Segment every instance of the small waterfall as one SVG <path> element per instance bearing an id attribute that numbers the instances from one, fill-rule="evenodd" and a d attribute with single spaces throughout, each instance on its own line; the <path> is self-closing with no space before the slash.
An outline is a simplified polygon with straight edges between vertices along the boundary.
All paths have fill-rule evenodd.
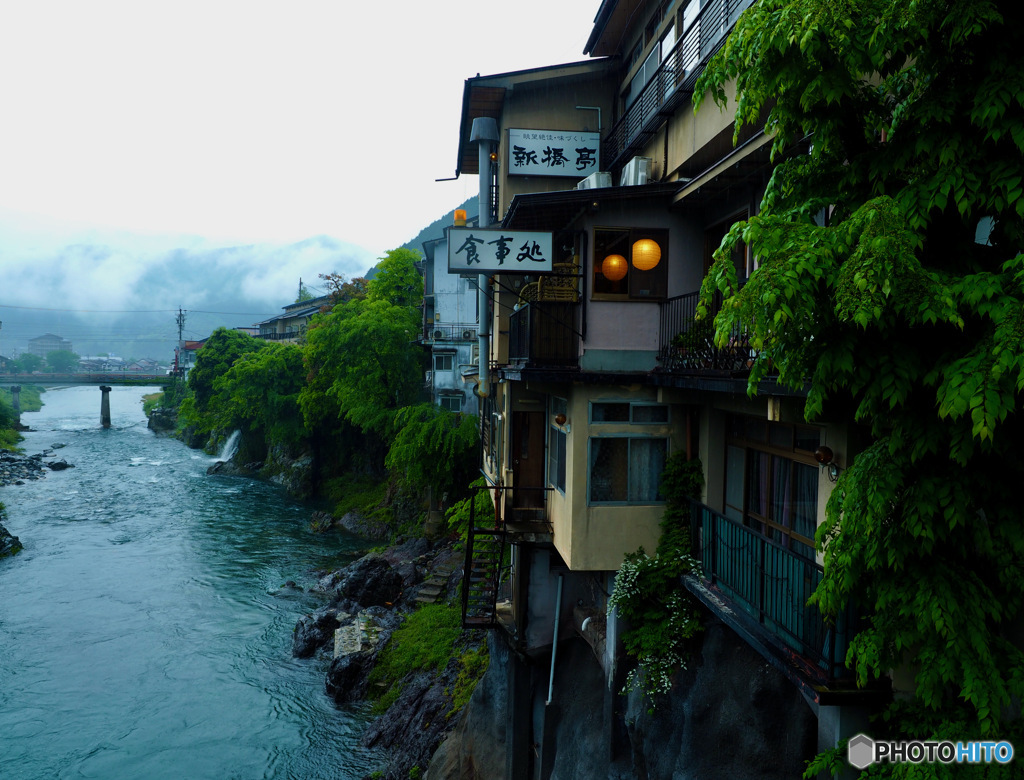
<path id="1" fill-rule="evenodd" d="M 217 462 L 225 462 L 230 460 L 235 454 L 238 448 L 238 444 L 241 434 L 240 430 L 234 430 L 225 443 L 220 455 L 216 459 Z"/>

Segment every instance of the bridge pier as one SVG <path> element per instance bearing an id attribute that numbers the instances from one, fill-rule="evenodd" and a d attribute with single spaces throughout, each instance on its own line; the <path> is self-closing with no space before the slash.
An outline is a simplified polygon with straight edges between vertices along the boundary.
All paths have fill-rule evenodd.
<path id="1" fill-rule="evenodd" d="M 20 395 L 21 385 L 16 385 L 11 387 L 12 405 L 16 424 L 20 426 L 20 415 L 21 411 L 20 404 Z"/>
<path id="2" fill-rule="evenodd" d="M 104 428 L 111 428 L 110 406 L 109 395 L 112 388 L 110 386 L 101 385 L 99 389 L 101 390 L 101 426 Z"/>

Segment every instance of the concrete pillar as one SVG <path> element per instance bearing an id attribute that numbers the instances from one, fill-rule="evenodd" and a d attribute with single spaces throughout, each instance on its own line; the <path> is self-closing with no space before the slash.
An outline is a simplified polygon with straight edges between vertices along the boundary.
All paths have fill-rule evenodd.
<path id="1" fill-rule="evenodd" d="M 20 425 L 20 415 L 21 411 L 20 406 L 20 394 L 21 386 L 13 386 L 10 388 L 12 397 L 12 405 L 16 423 Z"/>
<path id="2" fill-rule="evenodd" d="M 111 428 L 111 423 L 109 395 L 112 388 L 109 386 L 100 386 L 101 394 L 101 426 L 104 428 Z"/>

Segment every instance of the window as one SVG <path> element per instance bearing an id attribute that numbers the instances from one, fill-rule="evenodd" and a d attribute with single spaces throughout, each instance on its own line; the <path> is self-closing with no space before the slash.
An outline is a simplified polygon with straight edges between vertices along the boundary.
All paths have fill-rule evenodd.
<path id="1" fill-rule="evenodd" d="M 598 228 L 594 230 L 593 279 L 593 298 L 615 300 L 660 300 L 667 296 L 667 272 L 669 256 L 668 231 L 661 229 Z"/>
<path id="2" fill-rule="evenodd" d="M 548 473 L 547 482 L 564 494 L 566 483 L 566 460 L 567 434 L 562 424 L 557 423 L 556 418 L 559 414 L 565 415 L 567 407 L 566 399 L 552 397 L 550 401 L 548 463 Z"/>
<path id="3" fill-rule="evenodd" d="M 458 413 L 462 411 L 462 397 L 454 395 L 443 395 L 438 398 L 439 406 L 450 411 Z"/>
<path id="4" fill-rule="evenodd" d="M 820 432 L 815 428 L 772 423 L 757 418 L 733 416 L 729 421 L 726 451 L 725 516 L 758 530 L 768 538 L 809 559 L 814 559 L 814 535 L 817 523 L 818 469 L 813 453 L 820 441 Z"/>
<path id="5" fill-rule="evenodd" d="M 433 357 L 434 372 L 451 372 L 454 368 L 454 354 L 439 353 L 435 353 Z"/>
<path id="6" fill-rule="evenodd" d="M 664 469 L 668 450 L 668 438 L 648 437 L 605 436 L 591 438 L 589 467 L 590 479 L 590 503 L 656 503 L 662 500 L 659 491 L 660 475 Z"/>
<path id="7" fill-rule="evenodd" d="M 649 404 L 622 402 L 592 402 L 591 407 L 591 423 L 613 423 L 617 422 L 639 424 L 665 424 L 669 422 L 668 406 L 657 404 Z"/>

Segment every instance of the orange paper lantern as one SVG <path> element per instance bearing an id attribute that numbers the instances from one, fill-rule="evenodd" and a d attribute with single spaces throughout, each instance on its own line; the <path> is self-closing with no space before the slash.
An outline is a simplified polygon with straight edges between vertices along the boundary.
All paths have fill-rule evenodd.
<path id="1" fill-rule="evenodd" d="M 611 281 L 618 281 L 624 278 L 627 272 L 627 262 L 624 256 L 617 254 L 613 254 L 606 257 L 603 261 L 601 267 L 601 271 L 604 276 Z"/>
<path id="2" fill-rule="evenodd" d="M 651 239 L 644 238 L 637 241 L 633 244 L 632 253 L 632 262 L 635 267 L 640 270 L 647 271 L 656 267 L 660 260 L 661 256 L 661 249 L 657 242 Z"/>

